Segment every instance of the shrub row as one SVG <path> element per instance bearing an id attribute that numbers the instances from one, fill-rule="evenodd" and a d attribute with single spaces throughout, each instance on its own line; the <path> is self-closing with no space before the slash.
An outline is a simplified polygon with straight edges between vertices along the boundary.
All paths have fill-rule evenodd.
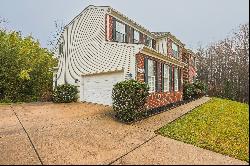
<path id="1" fill-rule="evenodd" d="M 197 81 L 191 84 L 192 83 L 185 83 L 183 93 L 184 99 L 185 100 L 174 103 L 169 104 L 158 108 L 154 108 L 149 110 L 146 110 L 145 105 L 147 98 L 149 94 L 149 89 L 147 84 L 138 82 L 138 81 L 133 80 L 129 80 L 127 81 L 123 81 L 116 84 L 115 84 L 112 92 L 113 106 L 113 110 L 115 111 L 115 115 L 117 119 L 123 122 L 128 123 L 134 122 L 136 121 L 153 115 L 170 109 L 177 106 L 184 104 L 200 97 L 206 94 L 207 88 L 207 87 L 203 82 Z"/>

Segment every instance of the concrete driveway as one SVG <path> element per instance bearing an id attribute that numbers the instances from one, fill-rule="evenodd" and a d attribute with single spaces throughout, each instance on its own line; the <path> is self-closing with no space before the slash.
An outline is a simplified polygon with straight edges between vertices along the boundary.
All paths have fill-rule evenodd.
<path id="1" fill-rule="evenodd" d="M 114 120 L 109 107 L 85 103 L 62 104 L 44 103 L 24 104 L 0 106 L 0 164 L 249 164 L 244 162 L 216 153 L 189 145 L 184 143 L 160 136 L 155 134 L 154 131 L 163 125 L 175 119 L 189 111 L 193 108 L 209 100 L 209 98 L 204 98 L 168 111 L 132 125 L 126 125 Z"/>

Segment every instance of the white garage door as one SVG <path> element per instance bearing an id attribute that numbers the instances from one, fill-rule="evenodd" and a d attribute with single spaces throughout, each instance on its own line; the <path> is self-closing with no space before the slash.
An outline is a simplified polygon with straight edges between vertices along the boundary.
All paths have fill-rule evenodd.
<path id="1" fill-rule="evenodd" d="M 80 95 L 83 95 L 82 100 L 85 101 L 90 102 L 107 105 L 112 105 L 112 99 L 111 97 L 112 93 L 113 85 L 120 81 L 124 80 L 123 73 L 124 72 L 113 72 L 111 73 L 106 73 L 97 75 L 93 75 L 83 76 L 83 84 L 82 89 L 83 87 L 82 93 L 84 93 Z"/>

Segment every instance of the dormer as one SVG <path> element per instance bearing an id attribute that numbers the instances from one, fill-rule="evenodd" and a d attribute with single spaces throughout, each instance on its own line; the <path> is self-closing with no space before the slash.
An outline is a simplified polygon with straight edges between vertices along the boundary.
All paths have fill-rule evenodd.
<path id="1" fill-rule="evenodd" d="M 174 57 L 175 58 L 179 60 L 181 59 L 182 51 L 185 45 L 173 35 L 169 32 L 152 32 L 156 37 L 156 50 L 160 53 L 166 56 Z"/>

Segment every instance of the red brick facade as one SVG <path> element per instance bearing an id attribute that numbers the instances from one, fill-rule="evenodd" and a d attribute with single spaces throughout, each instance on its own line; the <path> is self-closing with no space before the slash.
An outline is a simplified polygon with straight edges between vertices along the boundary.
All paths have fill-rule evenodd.
<path id="1" fill-rule="evenodd" d="M 144 59 L 146 58 L 154 61 L 156 66 L 156 80 L 157 88 L 155 92 L 150 93 L 146 105 L 148 109 L 160 107 L 172 103 L 182 100 L 183 90 L 182 83 L 184 82 L 180 81 L 179 84 L 179 91 L 174 91 L 174 69 L 175 65 L 166 62 L 157 58 L 152 57 L 141 53 L 137 53 L 139 54 L 136 54 L 136 80 L 140 81 L 141 82 L 145 82 L 144 73 Z M 171 80 L 172 85 L 171 88 L 168 92 L 164 92 L 162 86 L 162 64 L 166 64 L 171 67 L 172 71 L 172 77 L 171 75 L 172 81 Z M 113 41 L 113 17 L 109 15 L 106 15 L 106 40 L 109 41 Z M 133 28 L 129 26 L 126 25 L 126 35 L 127 33 L 126 43 L 133 43 Z M 172 43 L 176 40 L 173 40 L 169 35 L 167 38 L 167 52 L 167 56 L 173 57 Z M 139 39 L 139 43 L 145 44 L 146 43 L 145 39 L 148 36 L 140 32 Z M 182 55 L 182 46 L 181 46 L 177 44 L 179 48 L 179 54 L 178 59 L 181 63 Z M 178 68 L 179 76 L 182 81 L 183 79 L 183 68 Z M 157 39 L 153 39 L 152 42 L 152 48 L 156 50 Z"/>
<path id="2" fill-rule="evenodd" d="M 187 65 L 184 67 L 183 72 L 183 81 L 188 82 L 189 82 L 189 68 L 188 64 L 189 60 L 189 56 L 186 50 L 184 50 L 183 53 L 182 58 L 182 62 L 186 63 Z"/>
<path id="3" fill-rule="evenodd" d="M 167 55 L 171 57 L 173 57 L 172 43 L 173 43 L 172 39 L 169 37 L 167 37 Z M 178 45 L 179 53 L 179 60 L 183 59 L 182 58 L 183 52 L 183 47 L 179 46 Z"/>
<path id="4" fill-rule="evenodd" d="M 147 108 L 155 108 L 166 105 L 172 103 L 182 100 L 182 85 L 179 86 L 181 87 L 179 91 L 174 91 L 174 87 L 172 84 L 172 90 L 169 91 L 171 92 L 162 92 L 162 83 L 161 68 L 161 64 L 167 64 L 167 63 L 158 59 L 151 57 L 148 56 L 141 53 L 138 53 L 136 56 L 137 68 L 137 77 L 136 79 L 141 82 L 144 82 L 144 73 L 142 72 L 144 68 L 144 60 L 145 56 L 147 58 L 155 61 L 158 62 L 157 65 L 158 71 L 156 79 L 158 79 L 158 86 L 159 88 L 157 92 L 152 92 L 148 98 L 147 105 L 146 103 Z M 181 72 L 181 76 L 182 78 L 182 74 Z M 172 82 L 173 83 L 174 83 L 173 79 Z"/>
<path id="5" fill-rule="evenodd" d="M 186 82 L 192 83 L 194 80 L 197 74 L 196 68 L 195 65 L 195 58 L 194 53 L 190 52 L 188 52 L 188 51 L 184 49 L 182 59 L 183 62 L 187 64 L 186 65 L 183 70 L 184 71 L 183 76 L 183 80 Z"/>
<path id="6" fill-rule="evenodd" d="M 172 57 L 173 55 L 172 44 L 172 40 L 169 38 L 167 38 L 167 50 L 168 56 Z"/>

